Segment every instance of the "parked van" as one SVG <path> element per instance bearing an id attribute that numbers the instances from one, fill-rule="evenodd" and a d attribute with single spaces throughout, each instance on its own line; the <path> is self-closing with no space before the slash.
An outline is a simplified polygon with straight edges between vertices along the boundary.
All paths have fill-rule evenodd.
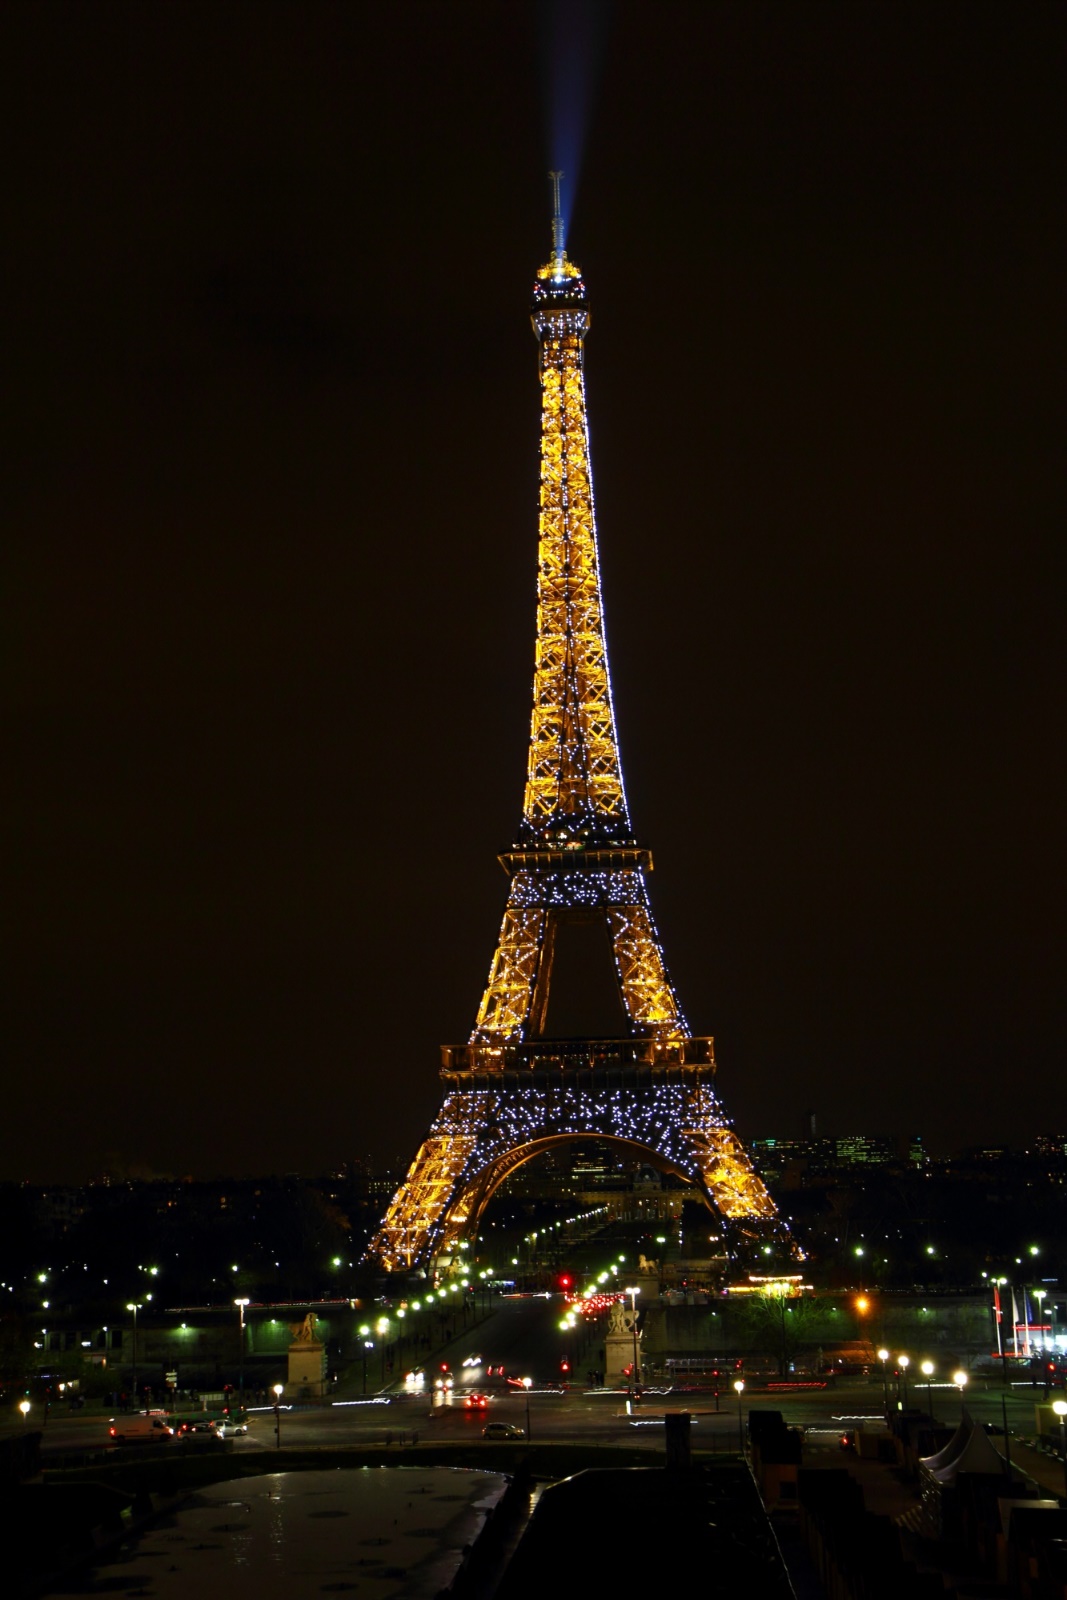
<path id="1" fill-rule="evenodd" d="M 148 1442 L 164 1442 L 172 1438 L 174 1430 L 165 1414 L 157 1413 L 138 1413 L 109 1419 L 109 1434 L 112 1441 L 118 1444 Z"/>

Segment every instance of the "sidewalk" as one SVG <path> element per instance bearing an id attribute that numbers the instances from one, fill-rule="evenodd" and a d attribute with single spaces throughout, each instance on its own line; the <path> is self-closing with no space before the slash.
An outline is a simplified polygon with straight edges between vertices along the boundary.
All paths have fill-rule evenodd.
<path id="1" fill-rule="evenodd" d="M 1058 1457 L 1050 1456 L 1030 1443 L 1013 1436 L 1009 1441 L 1012 1465 L 1032 1478 L 1049 1498 L 1057 1498 L 1063 1501 L 1067 1495 L 1067 1486 L 1063 1461 Z M 996 1440 L 998 1450 L 1002 1452 L 1002 1441 Z"/>

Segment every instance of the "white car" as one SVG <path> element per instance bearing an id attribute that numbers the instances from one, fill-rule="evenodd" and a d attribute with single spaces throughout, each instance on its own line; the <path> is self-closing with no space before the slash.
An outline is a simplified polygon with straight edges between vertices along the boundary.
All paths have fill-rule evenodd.
<path id="1" fill-rule="evenodd" d="M 219 1436 L 224 1438 L 230 1436 L 243 1435 L 248 1433 L 248 1424 L 246 1419 L 225 1417 L 219 1419 L 216 1424 L 215 1430 Z"/>

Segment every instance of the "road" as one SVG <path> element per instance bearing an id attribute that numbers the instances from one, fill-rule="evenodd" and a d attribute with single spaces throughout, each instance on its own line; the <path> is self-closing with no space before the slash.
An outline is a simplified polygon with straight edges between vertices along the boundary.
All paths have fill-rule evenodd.
<path id="1" fill-rule="evenodd" d="M 412 1440 L 452 1442 L 481 1438 L 487 1420 L 506 1422 L 530 1431 L 533 1441 L 578 1440 L 589 1443 L 638 1445 L 662 1452 L 664 1411 L 689 1411 L 694 1419 L 697 1449 L 735 1450 L 744 1418 L 753 1406 L 781 1410 L 788 1424 L 804 1427 L 811 1443 L 833 1446 L 843 1431 L 884 1415 L 881 1376 L 823 1389 L 780 1390 L 750 1379 L 740 1400 L 729 1390 L 717 1402 L 709 1390 L 651 1388 L 633 1405 L 625 1391 L 590 1388 L 584 1381 L 563 1386 L 559 1365 L 565 1354 L 581 1380 L 600 1337 L 592 1332 L 584 1351 L 559 1329 L 561 1299 L 530 1296 L 503 1299 L 494 1315 L 474 1330 L 463 1332 L 433 1363 L 427 1362 L 423 1387 L 412 1389 L 401 1375 L 381 1393 L 364 1397 L 354 1389 L 322 1404 L 281 1407 L 281 1444 L 299 1448 L 332 1447 Z M 976 1381 L 966 1391 L 966 1405 L 975 1419 L 1000 1426 L 1005 1408 L 1012 1433 L 1034 1434 L 1034 1404 L 1042 1395 L 1028 1386 L 1012 1389 L 1003 1401 L 999 1384 Z M 89 1410 L 79 1413 L 53 1412 L 43 1435 L 44 1452 L 92 1450 L 106 1443 L 107 1418 Z M 273 1409 L 251 1410 L 249 1435 L 232 1441 L 235 1451 L 274 1449 L 276 1445 Z M 961 1397 L 955 1385 L 934 1384 L 929 1391 L 930 1406 L 939 1423 L 952 1426 L 960 1417 Z M 446 1363 L 454 1388 L 443 1393 L 432 1386 Z M 464 1402 L 473 1391 L 487 1395 L 487 1409 L 470 1410 Z M 927 1385 L 910 1388 L 911 1404 L 927 1407 Z M 518 1384 L 530 1377 L 529 1390 Z"/>

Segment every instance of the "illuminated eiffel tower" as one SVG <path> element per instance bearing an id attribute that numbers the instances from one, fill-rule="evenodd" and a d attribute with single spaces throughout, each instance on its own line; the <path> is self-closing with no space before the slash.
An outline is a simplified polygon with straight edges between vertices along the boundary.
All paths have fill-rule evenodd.
<path id="1" fill-rule="evenodd" d="M 671 984 L 650 910 L 646 880 L 652 856 L 633 836 L 622 779 L 605 643 L 583 373 L 584 343 L 590 322 L 585 282 L 564 249 L 557 174 L 552 258 L 537 272 L 531 316 L 539 347 L 542 400 L 537 632 L 532 720 L 523 816 L 514 845 L 499 858 L 511 882 L 498 943 L 470 1041 L 442 1051 L 443 1104 L 367 1252 L 389 1271 L 404 1271 L 446 1257 L 475 1232 L 485 1205 L 502 1181 L 530 1158 L 564 1141 L 593 1138 L 614 1141 L 660 1169 L 683 1178 L 723 1219 L 749 1234 L 784 1231 L 768 1194 L 714 1093 L 713 1040 L 691 1035 Z M 622 1031 L 619 1037 L 551 1038 L 546 1035 L 554 960 L 563 929 L 584 921 L 606 929 L 612 953 Z"/>

